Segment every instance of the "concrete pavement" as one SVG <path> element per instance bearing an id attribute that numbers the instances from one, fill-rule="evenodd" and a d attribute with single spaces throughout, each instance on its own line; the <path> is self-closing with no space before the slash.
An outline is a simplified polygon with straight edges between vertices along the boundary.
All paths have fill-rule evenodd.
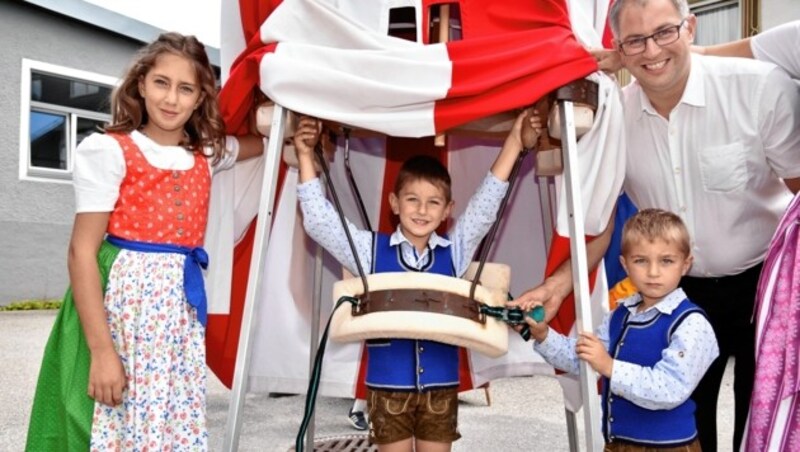
<path id="1" fill-rule="evenodd" d="M 491 385 L 492 406 L 486 406 L 483 389 L 460 395 L 459 428 L 463 437 L 454 446 L 454 451 L 540 451 L 557 452 L 569 450 L 565 418 L 560 387 L 553 378 L 544 376 L 495 380 Z M 31 402 L 35 388 L 42 352 L 55 316 L 55 311 L 28 311 L 24 312 L 0 312 L 0 360 L 3 364 L 0 373 L 0 451 L 23 451 Z M 247 395 L 239 451 L 266 451 L 285 452 L 294 445 L 294 438 L 302 417 L 304 396 L 270 397 L 266 394 L 251 393 Z M 347 424 L 346 416 L 351 402 L 344 399 L 320 398 L 317 404 L 316 438 L 359 434 Z M 211 451 L 220 450 L 225 430 L 230 392 L 209 372 L 208 411 Z M 729 451 L 733 417 L 731 367 L 730 363 L 723 385 L 718 413 L 721 451 Z M 578 413 L 578 424 L 582 424 L 584 418 Z M 581 434 L 578 441 L 585 440 Z"/>

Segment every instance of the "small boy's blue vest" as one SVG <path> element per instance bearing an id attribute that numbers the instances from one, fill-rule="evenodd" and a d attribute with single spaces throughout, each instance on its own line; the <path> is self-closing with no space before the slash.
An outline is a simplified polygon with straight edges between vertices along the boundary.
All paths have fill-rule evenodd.
<path id="1" fill-rule="evenodd" d="M 603 406 L 603 432 L 607 442 L 623 441 L 644 445 L 662 447 L 672 447 L 690 443 L 697 435 L 694 413 L 696 404 L 690 399 L 674 408 L 666 410 L 655 410 L 643 408 L 617 395 L 610 393 L 608 378 L 603 378 L 602 400 Z M 609 324 L 609 351 L 614 359 L 651 367 L 661 360 L 663 350 L 668 347 L 672 333 L 689 315 L 697 313 L 706 316 L 703 310 L 685 298 L 670 314 L 660 313 L 647 322 L 626 322 L 631 312 L 622 305 L 613 312 Z"/>
<path id="2" fill-rule="evenodd" d="M 390 391 L 421 391 L 457 387 L 459 383 L 459 360 L 457 347 L 433 341 L 401 339 L 376 339 L 367 341 L 368 356 L 366 382 L 368 388 Z M 429 261 L 419 270 L 403 261 L 400 245 L 390 246 L 390 235 L 375 232 L 373 240 L 372 273 L 410 271 L 421 271 L 451 276 L 455 276 L 455 272 L 450 249 L 446 247 L 437 247 L 428 250 Z"/>

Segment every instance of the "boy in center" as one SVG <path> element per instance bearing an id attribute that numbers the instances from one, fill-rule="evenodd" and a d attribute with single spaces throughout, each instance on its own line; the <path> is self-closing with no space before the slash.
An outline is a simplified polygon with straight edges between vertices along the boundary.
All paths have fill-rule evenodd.
<path id="1" fill-rule="evenodd" d="M 445 236 L 434 232 L 449 217 L 453 207 L 450 175 L 440 161 L 428 156 L 414 156 L 403 164 L 388 200 L 394 215 L 399 216 L 399 225 L 393 234 L 362 230 L 347 222 L 357 253 L 354 259 L 338 214 L 325 197 L 314 164 L 313 150 L 319 139 L 321 127 L 319 121 L 308 117 L 301 118 L 294 139 L 299 165 L 298 197 L 307 234 L 328 251 L 353 274 L 357 274 L 356 257 L 367 273 L 404 271 L 427 272 L 459 277 L 465 273 L 480 242 L 495 220 L 498 207 L 508 187 L 508 179 L 518 155 L 523 150 L 522 129 L 530 128 L 535 140 L 541 132 L 541 122 L 537 115 L 524 110 L 517 118 L 491 170 L 469 202 L 463 214 Z M 457 427 L 457 397 L 459 360 L 457 347 L 429 340 L 377 339 L 367 341 L 368 357 L 366 378 L 370 441 L 378 446 L 379 452 L 447 452 L 460 436 Z"/>

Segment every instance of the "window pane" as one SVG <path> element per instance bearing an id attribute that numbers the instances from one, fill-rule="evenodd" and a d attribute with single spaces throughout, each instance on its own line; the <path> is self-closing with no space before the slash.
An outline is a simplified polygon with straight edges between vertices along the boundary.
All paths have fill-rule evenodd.
<path id="1" fill-rule="evenodd" d="M 389 26 L 388 35 L 412 41 L 417 41 L 416 18 L 416 11 L 414 7 L 397 7 L 389 9 Z"/>
<path id="2" fill-rule="evenodd" d="M 30 162 L 32 167 L 38 167 L 58 169 L 67 169 L 66 154 L 66 115 L 34 111 L 31 111 L 30 120 Z"/>
<path id="3" fill-rule="evenodd" d="M 741 35 L 741 22 L 738 4 L 727 5 L 722 3 L 719 7 L 710 7 L 700 12 L 696 12 L 697 20 L 696 34 L 693 43 L 706 46 L 738 40 Z"/>
<path id="4" fill-rule="evenodd" d="M 31 77 L 31 100 L 38 101 L 69 107 L 110 114 L 110 105 L 109 100 L 111 92 L 111 87 L 106 86 L 95 83 L 78 80 L 42 73 L 32 72 Z"/>
<path id="5" fill-rule="evenodd" d="M 76 143 L 80 144 L 82 140 L 93 133 L 97 132 L 101 132 L 104 124 L 104 121 L 78 117 L 77 122 L 77 130 Z"/>

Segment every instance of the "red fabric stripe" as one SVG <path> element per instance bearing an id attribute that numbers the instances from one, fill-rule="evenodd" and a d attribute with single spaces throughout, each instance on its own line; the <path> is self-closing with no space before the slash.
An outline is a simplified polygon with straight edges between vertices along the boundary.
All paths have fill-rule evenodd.
<path id="1" fill-rule="evenodd" d="M 549 92 L 572 81 L 586 76 L 597 70 L 597 64 L 593 57 L 579 44 L 570 30 L 559 27 L 548 27 L 489 37 L 448 43 L 447 47 L 452 66 L 451 86 L 446 98 L 436 102 L 434 109 L 436 131 L 442 131 L 481 117 L 530 105 Z"/>
<path id="2" fill-rule="evenodd" d="M 243 34 L 246 42 L 250 42 L 252 38 L 256 36 L 259 32 L 261 25 L 278 6 L 282 0 L 239 0 L 239 8 Z"/>
<path id="3" fill-rule="evenodd" d="M 249 226 L 244 236 L 234 247 L 229 315 L 209 315 L 206 330 L 207 363 L 209 367 L 226 387 L 231 388 L 235 369 L 238 344 L 240 335 L 244 304 L 246 295 L 257 220 L 256 216 Z M 276 205 L 273 211 L 277 211 L 278 203 L 282 190 L 287 168 L 282 161 L 277 182 Z"/>
<path id="4" fill-rule="evenodd" d="M 555 270 L 570 257 L 570 242 L 568 237 L 563 237 L 554 232 L 545 271 L 545 277 L 552 275 Z M 562 303 L 560 308 L 556 316 L 549 325 L 558 332 L 563 334 L 568 335 L 576 319 L 576 312 L 574 295 L 571 293 Z M 596 275 L 596 269 L 589 273 L 589 280 L 590 292 L 594 290 Z M 587 242 L 595 238 L 591 236 L 586 237 Z"/>
<path id="5" fill-rule="evenodd" d="M 249 132 L 247 123 L 248 115 L 252 110 L 254 90 L 259 90 L 259 68 L 261 57 L 266 53 L 274 51 L 276 44 L 265 45 L 261 40 L 260 33 L 260 27 L 268 17 L 280 4 L 282 0 L 239 0 L 240 18 L 244 39 L 247 44 L 246 49 L 240 53 L 229 69 L 229 76 L 219 95 L 219 100 L 221 112 L 226 125 L 227 133 L 235 135 L 243 135 Z"/>
<path id="6" fill-rule="evenodd" d="M 571 27 L 566 3 L 562 0 L 506 0 L 489 2 L 485 1 L 463 0 L 422 0 L 422 11 L 423 24 L 429 23 L 430 6 L 445 4 L 456 4 L 460 11 L 462 35 L 464 39 L 472 39 L 481 37 L 525 31 L 535 28 L 550 26 Z M 424 33 L 428 33 L 427 28 Z"/>
<path id="7" fill-rule="evenodd" d="M 226 126 L 227 133 L 234 135 L 244 135 L 249 133 L 248 117 L 253 110 L 254 96 L 254 90 L 259 90 L 260 70 L 260 61 L 264 54 L 275 51 L 277 44 L 264 45 L 259 41 L 256 48 L 246 50 L 233 65 L 228 79 L 219 94 L 219 101 L 221 113 Z"/>

